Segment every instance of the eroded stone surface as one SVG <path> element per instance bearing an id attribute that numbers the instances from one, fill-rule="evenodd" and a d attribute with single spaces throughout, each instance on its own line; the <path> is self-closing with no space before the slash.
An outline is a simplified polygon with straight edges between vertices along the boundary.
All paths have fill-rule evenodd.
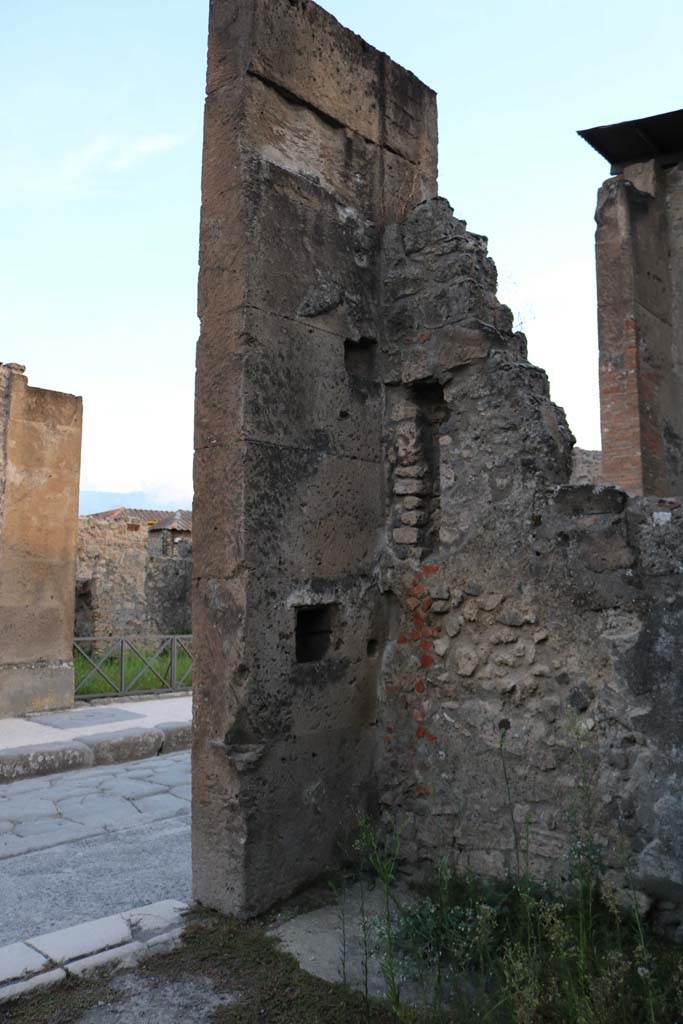
<path id="1" fill-rule="evenodd" d="M 683 534 L 681 501 L 631 498 L 619 487 L 571 482 L 573 440 L 562 410 L 551 402 L 546 374 L 528 362 L 525 340 L 496 296 L 496 271 L 485 244 L 435 193 L 435 130 L 429 91 L 305 0 L 248 7 L 223 1 L 213 5 L 205 131 L 197 397 L 195 604 L 194 880 L 197 898 L 223 910 L 249 914 L 272 903 L 330 865 L 359 806 L 375 805 L 401 828 L 403 862 L 416 874 L 432 872 L 444 857 L 483 873 L 503 875 L 514 867 L 523 830 L 532 870 L 547 877 L 559 871 L 577 834 L 577 815 L 588 809 L 613 882 L 622 883 L 614 828 L 625 838 L 645 901 L 667 897 L 680 917 L 676 796 L 680 789 Z M 411 163 L 411 174 L 391 178 L 390 155 Z M 579 760 L 588 764 L 589 790 L 581 792 Z"/>

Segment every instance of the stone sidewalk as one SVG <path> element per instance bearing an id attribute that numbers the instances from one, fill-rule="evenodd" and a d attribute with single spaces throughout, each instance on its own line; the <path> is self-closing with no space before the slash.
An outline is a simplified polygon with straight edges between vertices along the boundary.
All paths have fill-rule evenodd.
<path id="1" fill-rule="evenodd" d="M 100 701 L 64 711 L 29 715 L 23 718 L 0 718 L 0 783 L 103 764 L 114 764 L 184 749 L 191 744 L 192 696 L 183 694 L 124 701 Z"/>

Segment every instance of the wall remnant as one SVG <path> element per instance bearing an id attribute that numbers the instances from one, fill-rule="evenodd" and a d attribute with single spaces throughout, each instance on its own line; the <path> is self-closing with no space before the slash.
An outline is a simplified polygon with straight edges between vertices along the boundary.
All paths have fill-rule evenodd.
<path id="1" fill-rule="evenodd" d="M 307 0 L 261 0 L 254 4 L 214 0 L 210 21 L 199 293 L 202 328 L 197 357 L 195 492 L 193 847 L 195 896 L 226 912 L 253 914 L 295 890 L 333 863 L 360 806 L 373 805 L 401 828 L 404 861 L 415 875 L 431 872 L 444 856 L 483 873 L 500 874 L 511 868 L 516 849 L 499 755 L 503 735 L 516 821 L 528 829 L 530 863 L 544 877 L 559 870 L 573 840 L 577 750 L 591 765 L 596 835 L 608 858 L 614 828 L 627 838 L 643 899 L 661 901 L 671 927 L 681 920 L 680 737 L 683 625 L 683 501 L 630 496 L 618 487 L 571 483 L 573 438 L 562 411 L 550 401 L 546 374 L 527 361 L 526 341 L 496 296 L 496 270 L 483 237 L 472 233 L 436 193 L 436 131 L 433 93 Z M 607 865 L 619 883 L 619 864 Z"/>
<path id="2" fill-rule="evenodd" d="M 571 484 L 598 484 L 602 482 L 602 450 L 590 450 L 574 447 L 572 454 L 573 467 L 570 480 Z"/>
<path id="3" fill-rule="evenodd" d="M 589 130 L 579 133 L 611 163 L 614 176 L 605 181 L 598 194 L 596 240 L 601 413 L 605 479 L 613 481 L 631 493 L 664 496 L 683 494 L 683 241 L 683 110 Z"/>
<path id="4" fill-rule="evenodd" d="M 190 512 L 180 510 L 176 512 L 120 508 L 106 512 L 80 517 L 78 524 L 78 559 L 76 581 L 75 637 L 87 637 L 191 634 L 192 521 Z"/>
<path id="5" fill-rule="evenodd" d="M 77 517 L 80 465 L 82 405 L 81 398 L 29 386 L 22 366 L 0 363 L 0 716 L 70 706 L 73 702 L 72 636 Z"/>
<path id="6" fill-rule="evenodd" d="M 195 892 L 200 901 L 229 912 L 255 913 L 318 875 L 336 854 L 336 847 L 373 791 L 377 678 L 386 627 L 385 605 L 372 577 L 384 530 L 380 345 L 380 231 L 383 223 L 397 219 L 436 190 L 436 114 L 434 93 L 312 3 L 284 0 L 219 0 L 211 5 L 204 147 L 199 300 L 201 331 L 197 354 L 193 643 L 194 673 L 193 826 Z"/>

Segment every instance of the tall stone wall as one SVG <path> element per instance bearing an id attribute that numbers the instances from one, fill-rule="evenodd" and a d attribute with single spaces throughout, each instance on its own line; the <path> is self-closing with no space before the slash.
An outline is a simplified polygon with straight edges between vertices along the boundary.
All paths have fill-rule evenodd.
<path id="1" fill-rule="evenodd" d="M 381 443 L 382 391 L 378 361 L 380 334 L 380 230 L 436 190 L 436 99 L 430 90 L 308 0 L 215 0 L 211 5 L 202 191 L 197 382 L 194 531 L 194 680 L 193 825 L 195 894 L 201 901 L 226 911 L 248 913 L 264 908 L 321 872 L 373 789 L 377 674 L 386 622 L 373 574 L 384 528 Z"/>
<path id="2" fill-rule="evenodd" d="M 596 240 L 600 355 L 600 383 L 604 478 L 615 482 L 635 494 L 674 495 L 683 492 L 683 239 L 683 164 L 663 166 L 661 161 L 630 164 L 603 184 L 598 197 Z"/>
<path id="3" fill-rule="evenodd" d="M 577 792 L 594 812 L 593 827 L 615 881 L 623 881 L 614 852 L 623 837 L 645 899 L 662 900 L 674 925 L 683 900 L 680 762 L 683 523 L 678 499 L 634 498 L 615 486 L 571 485 L 573 439 L 562 411 L 551 403 L 546 375 L 527 361 L 526 342 L 496 297 L 496 273 L 483 237 L 472 234 L 435 193 L 434 95 L 306 0 L 269 0 L 250 5 L 223 0 L 212 5 L 204 153 L 195 472 L 195 729 L 193 758 L 194 882 L 197 899 L 223 910 L 253 914 L 329 867 L 360 806 L 372 806 L 400 826 L 405 865 L 417 874 L 432 871 L 444 856 L 480 872 L 501 874 L 513 866 L 523 834 L 532 868 L 546 876 L 561 870 L 576 833 Z M 588 764 L 591 797 L 577 784 Z"/>
<path id="4" fill-rule="evenodd" d="M 72 635 L 82 413 L 81 398 L 30 387 L 21 367 L 14 364 L 0 364 L 0 716 L 71 705 L 73 696 Z"/>

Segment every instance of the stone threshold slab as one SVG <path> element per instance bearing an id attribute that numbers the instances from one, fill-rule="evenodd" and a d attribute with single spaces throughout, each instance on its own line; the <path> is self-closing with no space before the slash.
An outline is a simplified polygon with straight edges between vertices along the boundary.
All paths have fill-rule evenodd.
<path id="1" fill-rule="evenodd" d="M 179 943 L 184 930 L 183 919 L 189 905 L 176 900 L 165 900 L 35 937 L 0 948 L 0 1005 L 32 991 L 58 983 L 68 977 L 83 977 L 103 968 L 114 969 L 131 966 L 146 956 L 170 950 Z"/>

